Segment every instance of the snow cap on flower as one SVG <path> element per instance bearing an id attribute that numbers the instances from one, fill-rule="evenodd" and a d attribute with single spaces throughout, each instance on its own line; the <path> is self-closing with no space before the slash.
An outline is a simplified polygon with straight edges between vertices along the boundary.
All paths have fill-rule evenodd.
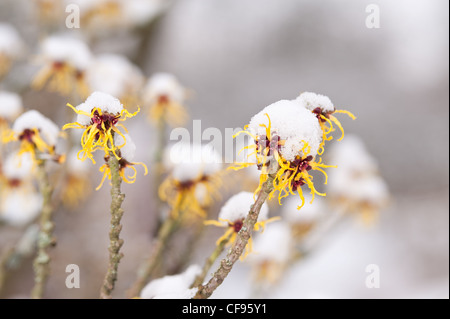
<path id="1" fill-rule="evenodd" d="M 77 5 L 80 9 L 81 12 L 86 12 L 102 2 L 106 2 L 103 0 L 64 0 L 66 6 L 72 4 L 73 4 Z"/>
<path id="2" fill-rule="evenodd" d="M 283 204 L 282 209 L 282 214 L 283 218 L 286 222 L 295 224 L 300 223 L 309 223 L 318 221 L 322 217 L 326 211 L 325 203 L 322 198 L 317 198 L 311 203 L 312 196 L 309 194 L 305 194 L 305 205 L 299 210 L 297 209 L 298 205 L 298 198 L 288 197 Z"/>
<path id="3" fill-rule="evenodd" d="M 21 114 L 23 110 L 22 99 L 18 94 L 10 92 L 4 91 L 0 91 L 0 119 L 4 119 L 9 121 L 13 121 L 15 119 Z"/>
<path id="4" fill-rule="evenodd" d="M 129 134 L 123 134 L 123 136 L 118 134 L 116 134 L 114 138 L 114 141 L 115 145 L 119 146 L 123 145 L 123 146 L 120 150 L 121 158 L 125 160 L 130 163 L 134 160 L 136 152 L 136 145 L 133 141 Z"/>
<path id="5" fill-rule="evenodd" d="M 212 175 L 220 170 L 222 166 L 222 160 L 219 154 L 209 145 L 203 145 L 196 143 L 179 142 L 167 148 L 164 153 L 166 166 L 170 170 L 172 170 L 172 174 L 175 179 L 181 182 L 196 180 L 199 177 Z"/>
<path id="6" fill-rule="evenodd" d="M 67 163 L 67 168 L 71 173 L 80 174 L 84 174 L 88 172 L 89 172 L 91 166 L 90 166 L 88 162 L 84 161 L 80 161 L 77 156 L 79 150 L 75 149 L 73 149 L 68 153 L 66 161 Z"/>
<path id="7" fill-rule="evenodd" d="M 14 58 L 20 55 L 24 48 L 24 44 L 21 37 L 17 31 L 12 25 L 4 23 L 0 23 L 0 55 L 3 54 L 9 58 Z"/>
<path id="8" fill-rule="evenodd" d="M 124 22 L 128 22 L 138 26 L 146 23 L 154 18 L 167 6 L 168 2 L 164 0 L 121 0 L 122 4 L 123 18 Z"/>
<path id="9" fill-rule="evenodd" d="M 338 167 L 332 173 L 329 177 L 328 192 L 335 197 L 342 197 L 356 201 L 364 201 L 372 203 L 376 206 L 386 201 L 389 195 L 388 187 L 383 179 L 379 176 L 376 161 L 368 152 L 362 140 L 358 136 L 349 135 L 345 140 L 340 143 L 335 145 L 330 151 L 330 160 L 337 164 Z"/>
<path id="10" fill-rule="evenodd" d="M 1 202 L 0 219 L 9 224 L 17 227 L 21 227 L 33 221 L 37 217 L 41 210 L 43 201 L 42 197 L 40 194 L 33 192 L 27 192 L 20 189 L 14 189 L 7 193 Z"/>
<path id="11" fill-rule="evenodd" d="M 143 75 L 139 68 L 133 64 L 126 58 L 123 56 L 115 54 L 103 54 L 95 57 L 95 63 L 87 70 L 87 78 L 88 84 L 92 91 L 99 91 L 107 93 L 113 96 L 122 97 L 126 94 L 128 90 L 139 88 L 143 85 Z"/>
<path id="12" fill-rule="evenodd" d="M 252 118 L 248 128 L 251 133 L 258 136 L 266 136 L 266 128 L 260 125 L 269 126 L 269 119 L 270 117 L 271 130 L 272 136 L 275 132 L 281 139 L 285 141 L 284 145 L 280 149 L 280 153 L 285 160 L 292 161 L 298 156 L 303 157 L 307 155 L 316 156 L 322 140 L 322 131 L 316 117 L 309 110 L 299 107 L 296 102 L 287 100 L 281 100 L 266 107 Z M 301 149 L 310 150 L 305 155 Z M 308 147 L 305 147 L 305 142 L 307 143 Z"/>
<path id="13" fill-rule="evenodd" d="M 368 151 L 362 139 L 355 135 L 347 134 L 345 140 L 342 141 L 334 145 L 329 149 L 328 154 L 331 161 L 338 166 L 339 170 L 345 169 L 363 173 L 368 171 L 373 172 L 378 171 L 378 164 L 376 160 Z"/>
<path id="14" fill-rule="evenodd" d="M 31 175 L 33 170 L 34 165 L 33 160 L 31 153 L 27 152 L 20 154 L 17 151 L 8 155 L 3 164 L 2 172 L 4 176 L 9 180 L 20 180 L 20 181 L 28 179 Z"/>
<path id="15" fill-rule="evenodd" d="M 76 109 L 90 114 L 94 108 L 99 108 L 103 112 L 107 112 L 111 114 L 120 114 L 123 109 L 123 106 L 120 101 L 116 98 L 108 94 L 101 92 L 96 91 L 91 94 L 86 100 L 85 102 L 77 106 Z M 78 114 L 77 118 L 77 122 L 83 125 L 87 126 L 91 124 L 91 119 L 89 116 L 82 114 Z"/>
<path id="16" fill-rule="evenodd" d="M 347 190 L 348 191 L 347 196 L 357 201 L 363 202 L 368 202 L 377 205 L 381 205 L 386 202 L 389 196 L 389 191 L 386 183 L 380 176 L 374 175 L 372 176 L 368 176 L 353 180 L 349 186 Z"/>
<path id="17" fill-rule="evenodd" d="M 229 199 L 222 207 L 219 213 L 219 220 L 227 220 L 233 222 L 244 219 L 247 215 L 249 211 L 251 206 L 255 203 L 254 194 L 249 192 L 240 192 Z M 268 219 L 269 209 L 267 203 L 264 203 L 261 208 L 258 218 L 258 221 L 263 221 Z"/>
<path id="18" fill-rule="evenodd" d="M 186 96 L 186 89 L 180 84 L 175 76 L 171 74 L 167 73 L 154 73 L 149 79 L 145 87 L 144 92 L 144 96 L 145 100 L 151 103 L 157 102 L 161 97 L 165 97 L 172 101 L 179 103 L 183 102 Z"/>
<path id="19" fill-rule="evenodd" d="M 194 192 L 196 200 L 197 200 L 200 205 L 205 204 L 207 203 L 209 198 L 208 195 L 208 190 L 207 186 L 202 183 L 197 183 L 195 186 L 195 192 Z"/>
<path id="20" fill-rule="evenodd" d="M 294 101 L 298 103 L 305 108 L 311 111 L 316 110 L 314 109 L 319 108 L 324 113 L 331 113 L 335 111 L 335 108 L 328 96 L 323 95 L 310 92 L 304 92 L 298 96 Z"/>
<path id="21" fill-rule="evenodd" d="M 254 246 L 253 248 L 255 253 L 250 256 L 250 261 L 259 262 L 267 260 L 279 262 L 286 262 L 289 260 L 292 246 L 292 235 L 289 226 L 283 222 L 276 222 L 266 229 L 267 230 L 263 233 L 257 235 L 254 240 Z"/>
<path id="22" fill-rule="evenodd" d="M 330 182 L 327 189 L 330 196 L 345 198 L 357 202 L 367 202 L 379 206 L 384 204 L 387 200 L 389 196 L 389 191 L 386 183 L 381 177 L 375 174 L 367 174 L 359 175 L 354 172 L 347 170 L 337 168 L 330 176 Z"/>
<path id="23" fill-rule="evenodd" d="M 71 37 L 60 35 L 54 35 L 46 38 L 41 45 L 41 52 L 44 58 L 53 62 L 67 63 L 79 70 L 86 70 L 92 62 L 92 55 L 88 46 L 81 40 Z"/>
<path id="24" fill-rule="evenodd" d="M 12 129 L 15 134 L 19 135 L 26 130 L 30 130 L 37 129 L 42 138 L 48 145 L 55 146 L 60 133 L 59 127 L 52 121 L 43 115 L 39 112 L 35 110 L 31 110 L 24 113 L 17 118 L 13 125 Z"/>
<path id="25" fill-rule="evenodd" d="M 183 273 L 171 276 L 166 276 L 162 278 L 154 280 L 145 286 L 141 292 L 140 297 L 143 299 L 189 299 L 193 298 L 197 291 L 197 288 L 189 289 L 195 279 L 201 272 L 201 268 L 197 265 L 190 265 Z"/>

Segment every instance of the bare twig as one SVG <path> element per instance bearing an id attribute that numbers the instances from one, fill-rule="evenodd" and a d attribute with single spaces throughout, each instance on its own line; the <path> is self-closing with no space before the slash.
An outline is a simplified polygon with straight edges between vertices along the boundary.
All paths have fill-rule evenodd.
<path id="1" fill-rule="evenodd" d="M 7 274 L 8 268 L 9 268 L 7 264 L 11 257 L 14 253 L 14 247 L 8 247 L 0 256 L 0 294 L 2 290 L 7 276 Z"/>
<path id="2" fill-rule="evenodd" d="M 273 185 L 274 175 L 269 175 L 267 180 L 264 182 L 255 202 L 251 207 L 249 212 L 243 223 L 243 225 L 237 236 L 236 240 L 224 259 L 222 260 L 218 269 L 210 280 L 204 285 L 200 285 L 194 299 L 204 299 L 209 298 L 218 286 L 220 286 L 231 270 L 233 266 L 242 254 L 252 234 L 252 231 L 256 223 L 262 206 L 273 189 Z"/>
<path id="3" fill-rule="evenodd" d="M 196 287 L 202 284 L 207 276 L 209 271 L 213 265 L 216 260 L 217 260 L 224 250 L 230 239 L 232 234 L 231 234 L 227 237 L 222 239 L 217 245 L 215 249 L 211 255 L 207 258 L 201 272 L 196 278 L 194 282 L 191 286 L 191 288 Z"/>
<path id="4" fill-rule="evenodd" d="M 120 238 L 120 234 L 122 227 L 120 223 L 124 212 L 121 206 L 125 198 L 125 195 L 121 193 L 121 187 L 122 179 L 120 175 L 120 167 L 119 162 L 115 156 L 111 152 L 108 162 L 111 172 L 111 180 L 112 184 L 111 193 L 111 204 L 110 208 L 111 216 L 111 220 L 109 236 L 110 240 L 109 251 L 109 265 L 101 289 L 100 298 L 105 299 L 112 299 L 111 294 L 115 286 L 115 282 L 117 281 L 118 266 L 123 255 L 120 251 L 124 241 Z"/>
<path id="5" fill-rule="evenodd" d="M 49 266 L 51 258 L 48 252 L 48 249 L 56 244 L 56 241 L 53 235 L 54 224 L 52 220 L 53 209 L 51 201 L 53 192 L 53 188 L 50 183 L 45 167 L 46 161 L 42 160 L 38 163 L 37 176 L 40 191 L 43 197 L 43 204 L 39 222 L 40 228 L 37 244 L 37 254 L 33 264 L 35 275 L 35 284 L 32 291 L 31 296 L 34 299 L 39 299 L 43 297 L 45 287 L 50 271 Z"/>
<path id="6" fill-rule="evenodd" d="M 159 263 L 164 250 L 169 240 L 174 233 L 178 228 L 181 222 L 181 213 L 177 218 L 171 217 L 173 214 L 170 215 L 162 225 L 159 230 L 157 240 L 153 246 L 151 255 L 145 261 L 138 271 L 138 277 L 133 285 L 128 292 L 128 296 L 131 298 L 138 296 L 140 292 L 148 282 Z"/>
<path id="7" fill-rule="evenodd" d="M 1 293 L 5 283 L 7 276 L 8 272 L 15 268 L 19 266 L 24 258 L 31 256 L 35 251 L 37 239 L 39 231 L 39 226 L 36 224 L 32 224 L 26 229 L 17 242 L 7 247 L 1 255 L 0 253 L 0 293 Z"/>

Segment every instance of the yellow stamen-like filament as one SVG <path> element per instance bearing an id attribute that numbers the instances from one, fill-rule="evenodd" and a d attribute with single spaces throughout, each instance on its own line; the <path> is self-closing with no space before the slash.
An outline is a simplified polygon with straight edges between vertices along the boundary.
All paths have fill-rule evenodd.
<path id="1" fill-rule="evenodd" d="M 316 195 L 321 196 L 327 195 L 318 191 L 315 187 L 313 181 L 313 177 L 309 173 L 309 169 L 320 171 L 325 177 L 325 185 L 328 181 L 328 176 L 323 168 L 337 167 L 323 164 L 321 158 L 313 158 L 306 163 L 307 168 L 301 163 L 296 166 L 299 160 L 306 160 L 311 152 L 311 146 L 304 140 L 303 145 L 299 151 L 299 155 L 295 163 L 284 159 L 277 149 L 269 149 L 268 147 L 259 151 L 256 157 L 256 163 L 236 163 L 228 169 L 238 170 L 256 164 L 260 167 L 261 173 L 258 187 L 254 193 L 255 198 L 268 178 L 271 164 L 268 160 L 268 156 L 269 152 L 273 152 L 273 157 L 278 165 L 273 182 L 273 190 L 268 196 L 269 200 L 273 198 L 275 192 L 278 192 L 278 201 L 281 206 L 282 199 L 290 195 L 294 195 L 297 190 L 302 203 L 298 208 L 299 209 L 304 205 L 305 201 L 301 185 L 306 184 L 310 190 L 312 195 L 312 201 Z M 322 139 L 318 152 L 319 155 L 323 154 L 325 141 L 330 141 L 333 137 L 328 135 L 334 130 L 333 125 L 333 121 L 339 128 L 343 128 L 338 121 L 332 116 L 328 119 L 326 116 L 320 115 L 324 122 L 319 121 L 323 132 Z M 271 140 L 272 131 L 270 118 L 266 112 L 268 119 L 268 124 L 260 124 L 260 126 L 265 128 L 267 139 Z M 241 134 L 249 134 L 256 142 L 259 138 L 246 130 L 239 132 L 232 137 L 236 137 Z M 279 141 L 277 145 L 284 145 L 284 141 Z M 347 113 L 352 116 L 350 112 L 344 111 L 338 111 L 341 113 Z M 252 147 L 247 146 L 240 150 L 249 149 Z M 324 124 L 328 123 L 328 127 Z"/>
<path id="2" fill-rule="evenodd" d="M 209 175 L 206 179 L 201 173 L 195 180 L 182 183 L 170 176 L 164 180 L 158 190 L 159 197 L 162 201 L 167 202 L 172 209 L 172 218 L 178 218 L 180 213 L 181 213 L 188 218 L 195 216 L 202 218 L 206 217 L 206 213 L 205 208 L 211 205 L 214 199 L 219 199 L 221 194 L 217 191 L 219 190 L 221 183 L 220 172 L 214 175 Z M 205 187 L 205 194 L 200 203 L 196 193 L 196 187 L 200 184 Z"/>
<path id="3" fill-rule="evenodd" d="M 126 140 L 124 134 L 120 131 L 118 127 L 123 128 L 125 132 L 127 132 L 125 128 L 122 124 L 117 124 L 113 125 L 110 123 L 110 127 L 107 129 L 104 122 L 102 121 L 99 129 L 98 124 L 83 125 L 77 122 L 64 125 L 63 130 L 71 128 L 81 129 L 85 129 L 81 138 L 81 142 L 82 150 L 78 154 L 78 159 L 83 161 L 89 158 L 95 165 L 95 161 L 93 157 L 93 153 L 98 150 L 103 150 L 106 158 L 111 153 L 119 160 L 121 160 L 116 150 L 119 150 L 126 145 Z M 66 104 L 77 114 L 86 116 L 92 119 L 96 113 L 100 118 L 103 114 L 101 109 L 97 107 L 92 108 L 91 113 L 79 110 L 70 104 Z M 119 123 L 136 115 L 140 112 L 140 107 L 136 112 L 131 113 L 124 109 L 115 117 Z M 119 134 L 125 142 L 121 145 L 114 145 L 114 134 Z"/>
<path id="4" fill-rule="evenodd" d="M 234 227 L 234 222 L 227 219 L 218 218 L 220 220 L 210 220 L 204 221 L 204 225 L 211 225 L 224 228 L 227 228 L 226 232 L 216 241 L 216 245 L 218 245 L 225 239 L 229 238 L 227 246 L 231 245 L 235 242 L 237 237 L 237 233 Z M 266 224 L 273 222 L 281 218 L 278 216 L 263 221 L 259 221 L 255 223 L 253 230 L 255 231 L 259 231 L 263 232 L 265 228 Z M 243 254 L 240 258 L 241 261 L 245 259 L 252 250 L 252 238 L 250 237 Z"/>
<path id="5" fill-rule="evenodd" d="M 89 93 L 90 90 L 87 84 L 83 73 L 67 63 L 61 62 L 46 64 L 37 74 L 33 80 L 31 85 L 34 90 L 41 90 L 46 86 L 50 92 L 58 92 L 68 97 L 72 92 L 76 92 L 81 98 L 85 98 Z"/>
<path id="6" fill-rule="evenodd" d="M 133 166 L 137 165 L 141 165 L 144 169 L 144 175 L 145 177 L 148 173 L 148 169 L 147 167 L 144 163 L 141 162 L 137 163 L 126 163 L 123 167 L 122 164 L 119 170 L 119 173 L 122 179 L 125 183 L 131 184 L 135 182 L 137 177 L 137 171 L 135 167 Z M 103 173 L 103 176 L 101 182 L 97 188 L 96 187 L 97 192 L 103 185 L 106 178 L 111 181 L 111 171 L 109 165 L 106 163 L 100 167 L 99 171 Z M 126 168 L 130 168 L 133 172 L 133 174 L 128 176 L 124 173 Z"/>
<path id="7" fill-rule="evenodd" d="M 38 129 L 34 128 L 29 130 L 29 137 L 21 140 L 18 155 L 21 155 L 25 153 L 30 153 L 35 164 L 38 159 L 36 154 L 40 152 L 40 155 L 47 154 L 52 156 L 55 155 L 55 150 L 54 146 L 47 144 L 42 138 Z M 16 134 L 13 130 L 2 131 L 2 142 L 6 144 L 12 142 L 18 141 L 20 134 Z M 63 162 L 65 158 L 62 156 L 58 157 L 55 157 L 54 160 Z"/>
<path id="8" fill-rule="evenodd" d="M 321 126 L 324 136 L 327 137 L 326 140 L 331 140 L 332 138 L 333 137 L 328 138 L 327 135 L 331 133 L 333 131 L 333 127 L 332 123 L 335 123 L 336 125 L 340 130 L 342 134 L 338 141 L 341 141 L 344 137 L 344 130 L 339 120 L 334 116 L 330 114 L 328 115 L 328 119 L 325 115 L 324 117 L 321 113 L 320 118 L 324 120 L 329 124 L 328 131 L 325 125 L 321 121 Z M 344 110 L 335 110 L 332 114 L 338 113 L 342 113 L 347 115 L 353 120 L 357 119 L 356 118 L 351 112 Z"/>
<path id="9" fill-rule="evenodd" d="M 152 105 L 149 112 L 149 116 L 151 120 L 157 123 L 161 121 L 164 121 L 172 126 L 178 126 L 182 125 L 187 121 L 188 115 L 184 107 L 179 103 L 172 101 L 166 102 L 159 102 Z"/>

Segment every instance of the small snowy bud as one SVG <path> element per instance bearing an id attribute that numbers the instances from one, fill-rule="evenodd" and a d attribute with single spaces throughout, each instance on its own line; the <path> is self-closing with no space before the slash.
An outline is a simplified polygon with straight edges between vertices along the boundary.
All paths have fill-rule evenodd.
<path id="1" fill-rule="evenodd" d="M 251 206 L 255 203 L 254 194 L 249 192 L 240 192 L 229 199 L 222 207 L 219 213 L 219 220 L 222 219 L 227 220 L 233 222 L 238 221 L 244 219 L 248 215 Z M 269 210 L 268 205 L 264 203 L 261 208 L 258 218 L 258 221 L 264 221 L 268 219 Z"/>
<path id="2" fill-rule="evenodd" d="M 13 121 L 22 113 L 23 109 L 22 100 L 20 96 L 14 93 L 4 91 L 0 91 L 0 119 L 5 119 L 8 121 Z"/>
<path id="3" fill-rule="evenodd" d="M 285 143 L 280 148 L 280 153 L 285 160 L 292 161 L 298 156 L 302 157 L 306 155 L 310 155 L 315 156 L 317 153 L 322 140 L 322 131 L 316 117 L 308 110 L 304 108 L 300 108 L 295 102 L 286 100 L 281 100 L 266 107 L 252 118 L 249 124 L 249 131 L 253 134 L 259 136 L 266 136 L 266 128 L 260 125 L 269 126 L 269 119 L 270 117 L 271 135 L 277 134 Z M 306 142 L 309 147 L 304 147 Z M 306 149 L 305 154 L 301 150 Z"/>
<path id="4" fill-rule="evenodd" d="M 166 276 L 162 278 L 151 281 L 141 292 L 140 297 L 143 299 L 191 299 L 197 291 L 197 288 L 189 289 L 195 279 L 201 272 L 201 268 L 197 265 L 191 265 L 181 274 L 170 276 Z"/>

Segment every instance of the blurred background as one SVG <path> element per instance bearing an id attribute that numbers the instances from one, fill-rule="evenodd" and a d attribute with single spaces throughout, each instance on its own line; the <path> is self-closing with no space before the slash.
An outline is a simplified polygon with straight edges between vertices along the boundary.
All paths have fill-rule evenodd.
<path id="1" fill-rule="evenodd" d="M 46 35 L 61 31 L 86 38 L 94 54 L 115 53 L 124 55 L 137 65 L 147 78 L 156 72 L 172 72 L 192 93 L 187 105 L 191 119 L 200 119 L 202 128 L 215 127 L 219 129 L 242 127 L 262 108 L 281 99 L 294 99 L 304 90 L 328 95 L 337 108 L 349 110 L 357 116 L 356 122 L 341 116 L 346 132 L 358 135 L 366 144 L 368 150 L 378 161 L 380 173 L 387 182 L 391 195 L 390 205 L 380 213 L 380 221 L 369 229 L 350 221 L 334 229 L 318 251 L 288 270 L 284 279 L 271 291 L 270 298 L 448 298 L 449 270 L 449 175 L 448 2 L 437 0 L 368 1 L 352 0 L 345 1 L 251 0 L 207 1 L 202 0 L 140 1 L 141 6 L 155 8 L 142 20 L 135 12 L 127 18 L 136 22 L 112 27 L 105 30 L 68 29 L 64 27 L 64 7 L 53 21 L 38 16 L 39 1 L 19 0 L 0 0 L 0 22 L 13 24 L 23 38 L 30 56 L 37 53 L 38 44 Z M 103 187 L 75 211 L 59 209 L 55 217 L 58 245 L 52 252 L 52 271 L 46 296 L 50 298 L 96 298 L 106 269 L 109 219 L 105 204 L 109 202 L 108 187 Z M 139 263 L 149 251 L 159 215 L 149 194 L 155 191 L 150 178 L 138 175 L 137 183 L 123 186 L 126 197 L 123 223 L 124 253 L 115 294 L 120 298 L 133 280 Z M 62 126 L 64 122 L 63 110 L 68 99 L 59 95 L 30 89 L 29 84 L 37 68 L 25 58 L 16 64 L 0 84 L 0 89 L 20 92 L 26 108 L 39 110 Z M 237 265 L 212 298 L 251 298 L 250 269 L 245 262 Z M 33 274 L 30 259 L 9 273 L 1 296 L 5 298 L 26 298 L 32 286 Z M 155 129 L 144 119 L 137 119 L 129 129 L 138 147 L 136 159 L 151 165 L 155 140 Z M 65 284 L 67 264 L 78 264 L 81 270 L 81 289 L 66 289 Z M 192 262 L 201 263 L 211 251 L 218 232 L 207 233 Z M 381 283 L 380 289 L 367 289 L 365 267 L 370 264 L 380 265 Z M 23 230 L 3 225 L 0 229 L 0 250 L 19 238 Z M 380 28 L 366 28 L 366 8 L 371 3 L 380 7 Z M 94 185 L 101 180 L 100 174 L 92 174 Z M 192 120 L 185 127 L 192 129 Z"/>

